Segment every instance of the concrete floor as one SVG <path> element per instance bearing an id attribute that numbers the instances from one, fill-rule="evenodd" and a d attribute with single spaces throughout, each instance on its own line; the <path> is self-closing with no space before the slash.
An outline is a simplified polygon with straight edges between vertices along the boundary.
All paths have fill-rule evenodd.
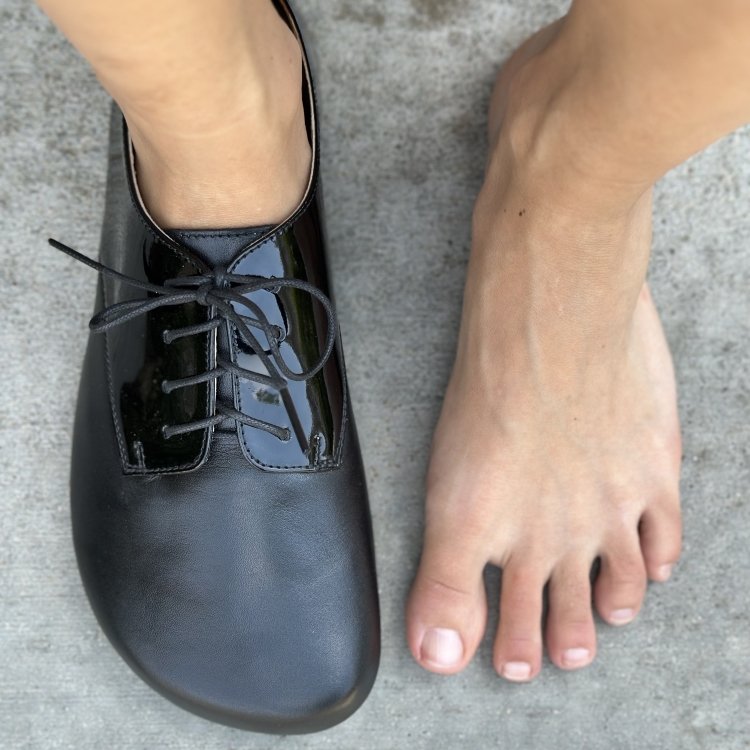
<path id="1" fill-rule="evenodd" d="M 424 673 L 410 659 L 403 637 L 403 604 L 419 553 L 423 472 L 454 345 L 468 244 L 472 200 L 482 177 L 484 113 L 495 66 L 529 33 L 565 10 L 562 0 L 298 0 L 320 57 L 319 85 L 323 108 L 323 160 L 335 285 L 372 496 L 384 625 L 383 660 L 378 682 L 367 704 L 341 727 L 309 737 L 264 737 L 216 726 L 184 713 L 150 691 L 123 665 L 99 631 L 79 583 L 70 539 L 67 489 L 72 413 L 94 286 L 93 275 L 45 246 L 49 234 L 92 253 L 97 247 L 102 202 L 108 101 L 85 66 L 29 0 L 0 0 L 2 93 L 0 213 L 0 342 L 5 374 L 0 395 L 2 538 L 0 545 L 0 748 L 56 749 L 388 748 L 633 748 L 737 750 L 750 747 L 750 551 L 749 479 L 750 265 L 750 130 L 736 133 L 668 176 L 657 193 L 652 281 L 676 358 L 685 434 L 685 555 L 670 585 L 652 588 L 639 623 L 619 631 L 600 625 L 600 656 L 583 674 L 565 674 L 548 665 L 535 684 L 517 687 L 500 681 L 490 667 L 489 639 L 466 674 L 447 679 Z M 491 596 L 497 597 L 497 577 L 489 576 Z"/>

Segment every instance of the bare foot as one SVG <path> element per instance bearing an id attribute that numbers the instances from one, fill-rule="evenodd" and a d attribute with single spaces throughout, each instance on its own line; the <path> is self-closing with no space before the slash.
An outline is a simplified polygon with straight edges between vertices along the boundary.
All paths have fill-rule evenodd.
<path id="1" fill-rule="evenodd" d="M 474 235 L 457 356 L 434 441 L 427 483 L 426 528 L 422 561 L 408 604 L 408 642 L 415 659 L 429 671 L 448 674 L 465 668 L 485 631 L 487 606 L 482 574 L 487 563 L 503 568 L 499 629 L 495 638 L 494 665 L 499 674 L 512 681 L 532 680 L 541 669 L 543 588 L 549 582 L 549 608 L 545 636 L 549 658 L 561 669 L 583 668 L 595 658 L 596 640 L 589 573 L 596 557 L 602 561 L 592 598 L 601 617 L 613 626 L 632 622 L 642 606 L 647 580 L 666 581 L 680 552 L 679 474 L 681 447 L 672 361 L 645 279 L 651 240 L 651 191 L 623 184 L 596 166 L 596 153 L 575 140 L 574 93 L 567 92 L 557 23 L 527 42 L 505 66 L 498 79 L 490 113 L 490 157 L 485 183 L 475 208 Z"/>

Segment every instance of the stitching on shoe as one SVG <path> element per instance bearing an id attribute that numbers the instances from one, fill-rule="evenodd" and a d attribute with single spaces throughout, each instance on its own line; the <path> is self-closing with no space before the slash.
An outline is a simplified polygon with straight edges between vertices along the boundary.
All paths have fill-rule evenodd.
<path id="1" fill-rule="evenodd" d="M 119 419 L 115 408 L 114 391 L 111 372 L 111 361 L 109 349 L 109 334 L 105 332 L 104 343 L 106 374 L 109 394 L 110 410 L 113 420 L 117 442 L 120 451 L 121 461 L 125 468 L 130 467 L 129 459 L 127 449 Z M 107 293 L 105 280 L 101 279 L 102 296 L 105 308 L 107 305 Z"/>
<path id="2" fill-rule="evenodd" d="M 339 336 L 338 346 L 340 359 L 339 363 L 342 381 L 342 408 L 341 435 L 337 450 L 336 461 L 337 465 L 341 463 L 343 452 L 343 446 L 347 431 L 349 414 L 348 413 L 348 381 L 343 353 L 343 345 Z"/>
<path id="3" fill-rule="evenodd" d="M 251 227 L 244 229 L 240 229 L 208 233 L 201 231 L 177 231 L 173 232 L 177 237 L 198 238 L 216 238 L 237 237 L 250 231 L 259 231 L 264 228 L 266 232 L 272 230 L 275 225 L 269 225 L 266 227 L 261 226 L 257 228 Z"/>

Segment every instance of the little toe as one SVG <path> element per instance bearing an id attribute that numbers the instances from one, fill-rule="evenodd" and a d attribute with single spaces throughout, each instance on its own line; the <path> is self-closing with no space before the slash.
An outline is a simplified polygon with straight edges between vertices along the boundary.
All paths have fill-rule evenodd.
<path id="1" fill-rule="evenodd" d="M 549 587 L 549 610 L 547 618 L 546 635 L 549 658 L 558 667 L 569 670 L 581 668 L 587 666 L 593 661 L 596 651 L 596 635 L 592 611 L 591 588 L 589 575 L 590 567 L 590 559 L 568 561 L 561 563 L 552 574 Z"/>
<path id="2" fill-rule="evenodd" d="M 546 572 L 536 566 L 520 563 L 516 565 L 510 564 L 503 570 L 499 624 L 494 647 L 494 665 L 497 672 L 508 681 L 523 682 L 533 679 L 540 671 L 542 650 L 541 623 L 543 604 L 543 590 L 546 579 Z"/>
<path id="3" fill-rule="evenodd" d="M 678 503 L 672 502 L 649 508 L 642 517 L 640 527 L 640 540 L 642 552 L 649 578 L 654 581 L 664 582 L 670 578 L 674 565 L 680 556 L 682 528 L 680 512 Z"/>
<path id="4" fill-rule="evenodd" d="M 597 610 L 604 621 L 612 625 L 626 625 L 635 619 L 642 605 L 647 583 L 645 566 L 636 533 L 630 535 L 622 535 L 605 546 L 601 553 L 601 568 L 594 587 L 594 598 Z"/>
<path id="5" fill-rule="evenodd" d="M 474 655 L 486 627 L 487 606 L 483 580 L 484 562 L 475 555 L 470 544 L 462 545 L 460 540 L 436 537 L 428 534 L 417 575 L 413 584 L 407 607 L 407 638 L 412 655 L 421 666 L 430 671 L 443 674 L 453 674 L 464 668 Z"/>

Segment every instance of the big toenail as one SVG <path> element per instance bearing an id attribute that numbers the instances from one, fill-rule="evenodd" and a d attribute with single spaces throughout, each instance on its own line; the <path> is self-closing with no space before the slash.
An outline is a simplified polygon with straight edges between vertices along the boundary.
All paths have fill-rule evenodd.
<path id="1" fill-rule="evenodd" d="M 529 679 L 531 674 L 531 665 L 524 662 L 507 662 L 502 669 L 502 675 L 507 679 L 513 681 L 525 681 Z"/>
<path id="2" fill-rule="evenodd" d="M 462 639 L 456 630 L 442 628 L 433 628 L 426 631 L 422 641 L 420 652 L 421 659 L 440 667 L 453 667 L 460 663 L 463 657 L 464 649 Z"/>
<path id="3" fill-rule="evenodd" d="M 622 625 L 629 623 L 634 619 L 635 613 L 633 609 L 619 609 L 612 612 L 610 616 L 610 620 L 613 624 Z"/>
<path id="4" fill-rule="evenodd" d="M 673 564 L 666 564 L 661 566 L 657 570 L 657 576 L 660 581 L 665 581 L 669 579 L 671 575 L 673 568 Z"/>
<path id="5" fill-rule="evenodd" d="M 582 666 L 588 663 L 590 656 L 590 651 L 585 648 L 571 648 L 564 651 L 562 659 L 564 665 L 570 667 Z"/>

